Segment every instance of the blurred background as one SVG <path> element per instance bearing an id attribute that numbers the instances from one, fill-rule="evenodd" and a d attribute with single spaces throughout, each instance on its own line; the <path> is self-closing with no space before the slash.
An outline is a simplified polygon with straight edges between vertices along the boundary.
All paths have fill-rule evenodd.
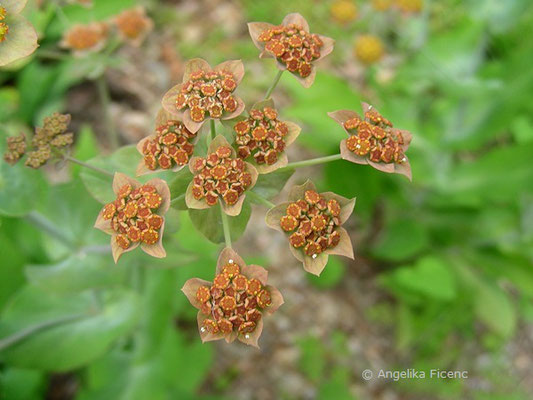
<path id="1" fill-rule="evenodd" d="M 292 75 L 285 73 L 273 95 L 282 119 L 294 121 L 303 127 L 297 144 L 288 149 L 291 162 L 336 153 L 345 131 L 325 114 L 338 108 L 361 111 L 360 100 L 372 104 L 397 127 L 414 133 L 409 155 L 414 181 L 342 161 L 297 170 L 275 202 L 284 201 L 287 188 L 310 177 L 321 190 L 358 198 L 354 213 L 347 224 L 356 253 L 356 261 L 332 257 L 320 278 L 308 275 L 290 253 L 285 237 L 264 225 L 265 206 L 247 207 L 251 219 L 234 247 L 247 261 L 266 266 L 273 284 L 283 293 L 286 302 L 277 313 L 266 319 L 259 350 L 236 343 L 215 342 L 202 345 L 196 328 L 196 312 L 179 289 L 189 277 L 212 279 L 220 245 L 209 242 L 197 231 L 187 212 L 172 210 L 165 246 L 170 256 L 160 261 L 132 251 L 115 266 L 107 247 L 109 237 L 91 227 L 101 206 L 98 201 L 99 175 L 59 163 L 37 171 L 0 162 L 0 398 L 8 400 L 45 399 L 409 399 L 529 399 L 533 397 L 533 72 L 533 4 L 528 0 L 324 0 L 320 1 L 104 0 L 59 2 L 30 0 L 24 14 L 39 32 L 40 48 L 30 57 L 0 71 L 0 136 L 30 131 L 53 111 L 70 112 L 75 140 L 73 154 L 82 161 L 91 159 L 133 172 L 139 157 L 131 145 L 151 133 L 162 95 L 181 79 L 186 60 L 201 56 L 213 65 L 228 59 L 242 59 L 247 73 L 237 92 L 248 106 L 261 99 L 277 73 L 273 59 L 260 60 L 248 33 L 246 22 L 263 21 L 278 24 L 289 11 L 306 16 L 312 31 L 336 39 L 334 52 L 319 63 L 315 85 L 305 90 Z M 141 3 L 156 26 L 140 47 L 126 45 L 76 58 L 57 46 L 65 31 L 75 24 L 106 20 Z M 468 379 L 377 379 L 378 370 L 402 371 L 406 369 L 468 371 Z M 125 148 L 112 154 L 102 100 Z M 26 332 L 27 337 L 10 344 L 14 332 Z M 375 374 L 371 380 L 361 378 L 367 368 Z M 108 84 L 108 100 L 97 82 Z"/>

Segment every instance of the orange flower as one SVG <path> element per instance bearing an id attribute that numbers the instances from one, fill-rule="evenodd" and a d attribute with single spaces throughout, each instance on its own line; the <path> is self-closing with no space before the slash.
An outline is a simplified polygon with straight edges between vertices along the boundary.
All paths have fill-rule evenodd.
<path id="1" fill-rule="evenodd" d="M 94 227 L 106 233 L 111 235 L 111 245 L 113 257 L 116 264 L 122 254 L 130 251 L 141 245 L 141 249 L 148 254 L 161 259 L 166 256 L 162 243 L 165 221 L 163 217 L 170 205 L 170 192 L 167 183 L 160 179 L 153 179 L 143 184 L 121 173 L 115 173 L 113 184 L 113 190 L 117 197 L 114 201 L 105 205 L 97 217 Z"/>
<path id="2" fill-rule="evenodd" d="M 244 160 L 253 160 L 253 164 L 260 174 L 265 174 L 287 165 L 288 161 L 285 151 L 286 147 L 293 143 L 299 135 L 301 128 L 293 122 L 285 121 L 280 121 L 273 100 L 271 99 L 254 104 L 251 109 L 248 118 L 242 117 L 237 118 L 233 128 L 236 134 L 235 142 L 238 146 L 237 155 Z"/>
<path id="3" fill-rule="evenodd" d="M 313 64 L 332 52 L 335 41 L 330 38 L 316 34 L 310 34 L 308 24 L 304 17 L 297 13 L 287 14 L 279 26 L 261 22 L 253 22 L 248 24 L 249 31 L 252 39 L 257 48 L 261 50 L 260 57 L 272 57 L 276 59 L 278 68 L 282 70 L 288 70 L 301 82 L 304 87 L 310 87 L 314 81 L 316 72 Z"/>
<path id="4" fill-rule="evenodd" d="M 245 191 L 253 187 L 257 181 L 258 173 L 255 167 L 237 157 L 235 151 L 223 136 L 219 135 L 211 142 L 206 157 L 192 157 L 189 164 L 190 169 L 194 176 L 186 191 L 185 199 L 187 207 L 194 209 L 206 209 L 217 204 L 220 198 L 222 208 L 227 215 L 234 216 L 239 215 L 246 195 Z"/>
<path id="5" fill-rule="evenodd" d="M 156 133 L 141 140 L 137 145 L 137 150 L 143 155 L 143 159 L 139 163 L 137 169 L 137 176 L 153 172 L 164 170 L 171 170 L 175 172 L 181 169 L 187 164 L 194 151 L 194 144 L 197 139 L 197 134 L 189 131 L 182 122 L 173 119 L 169 113 L 161 109 L 156 118 Z"/>
<path id="6" fill-rule="evenodd" d="M 192 305 L 199 310 L 197 317 L 199 331 L 202 342 L 225 339 L 228 344 L 237 339 L 241 342 L 258 348 L 258 341 L 263 329 L 263 317 L 265 313 L 272 314 L 283 304 L 284 300 L 279 290 L 267 283 L 268 272 L 262 266 L 252 265 L 247 266 L 242 258 L 230 248 L 225 248 L 220 254 L 216 268 L 216 275 L 212 283 L 201 279 L 195 278 L 188 280 L 182 289 Z"/>
<path id="7" fill-rule="evenodd" d="M 344 127 L 350 138 L 341 141 L 340 149 L 342 158 L 357 164 L 368 164 L 381 171 L 388 173 L 396 173 L 404 175 L 410 180 L 412 180 L 411 168 L 406 153 L 412 138 L 412 134 L 405 130 L 395 129 L 390 121 L 386 119 L 373 107 L 363 102 L 364 119 L 360 117 L 356 112 L 348 110 L 340 110 L 327 114 Z"/>
<path id="8" fill-rule="evenodd" d="M 179 120 L 183 122 L 189 131 L 196 133 L 207 119 L 218 119 L 225 120 L 234 118 L 242 113 L 244 109 L 244 104 L 241 99 L 233 94 L 244 75 L 244 66 L 240 60 L 233 60 L 222 63 L 213 68 L 203 59 L 196 58 L 191 60 L 186 64 L 183 82 L 170 89 L 163 98 L 162 103 L 164 109 Z"/>
<path id="9" fill-rule="evenodd" d="M 353 248 L 348 233 L 341 225 L 345 223 L 351 214 L 355 203 L 355 199 L 348 199 L 330 192 L 318 193 L 313 183 L 309 180 L 300 186 L 294 186 L 289 193 L 288 202 L 281 203 L 269 210 L 266 216 L 266 222 L 269 227 L 289 235 L 289 243 L 291 251 L 298 260 L 302 262 L 305 270 L 319 276 L 327 264 L 329 254 L 342 255 L 353 259 Z"/>
<path id="10" fill-rule="evenodd" d="M 153 28 L 153 22 L 146 14 L 144 7 L 140 6 L 122 12 L 122 13 L 115 17 L 114 21 L 118 29 L 120 36 L 135 46 L 140 46 L 148 34 Z"/>
<path id="11" fill-rule="evenodd" d="M 84 55 L 90 52 L 97 52 L 103 48 L 108 38 L 109 28 L 104 22 L 94 22 L 86 25 L 79 24 L 73 25 L 68 31 L 64 33 L 62 41 L 60 42 L 60 46 L 71 50 L 75 55 Z"/>

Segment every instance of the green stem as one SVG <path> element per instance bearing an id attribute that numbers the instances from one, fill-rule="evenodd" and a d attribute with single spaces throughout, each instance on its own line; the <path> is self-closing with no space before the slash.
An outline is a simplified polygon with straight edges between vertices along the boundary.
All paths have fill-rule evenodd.
<path id="1" fill-rule="evenodd" d="M 46 59 L 59 60 L 66 60 L 68 57 L 68 55 L 63 53 L 51 50 L 47 50 L 43 49 L 44 50 L 39 50 L 36 52 L 36 56 L 42 58 Z"/>
<path id="2" fill-rule="evenodd" d="M 341 159 L 341 154 L 336 154 L 334 155 L 327 156 L 296 162 L 290 163 L 286 165 L 286 166 L 279 169 L 276 171 L 281 171 L 285 170 L 298 168 L 303 167 L 320 164 Z"/>
<path id="3" fill-rule="evenodd" d="M 74 321 L 83 317 L 88 316 L 85 314 L 74 314 L 61 317 L 40 323 L 29 327 L 2 339 L 0 339 L 0 351 L 2 351 L 9 347 L 38 332 L 55 326 Z"/>
<path id="4" fill-rule="evenodd" d="M 223 209 L 221 204 L 219 204 L 220 206 L 221 217 L 223 228 L 224 236 L 226 247 L 231 248 L 232 246 L 230 232 L 229 223 L 228 218 Z"/>
<path id="5" fill-rule="evenodd" d="M 264 205 L 269 208 L 271 208 L 275 207 L 275 204 L 271 202 L 267 199 L 255 192 L 250 190 L 246 192 L 246 194 L 252 201 L 256 200 L 255 201 Z"/>
<path id="6" fill-rule="evenodd" d="M 108 132 L 111 148 L 116 150 L 119 146 L 119 140 L 118 133 L 115 126 L 112 116 L 110 112 L 110 106 L 111 100 L 109 90 L 104 74 L 100 75 L 96 81 L 98 89 L 99 97 L 101 106 Z"/>
<path id="7" fill-rule="evenodd" d="M 75 158 L 71 157 L 67 155 L 63 155 L 64 159 L 73 163 L 92 170 L 105 175 L 111 177 L 115 176 L 110 172 L 105 170 L 91 165 Z"/>
<path id="8" fill-rule="evenodd" d="M 211 139 L 214 139 L 216 135 L 215 124 L 215 120 L 213 119 L 210 120 L 210 125 Z"/>
<path id="9" fill-rule="evenodd" d="M 178 201 L 179 201 L 185 197 L 185 194 L 182 194 L 178 196 L 173 199 L 172 199 L 170 203 L 172 204 Z"/>
<path id="10" fill-rule="evenodd" d="M 63 243 L 68 247 L 73 248 L 75 247 L 74 243 L 59 229 L 50 221 L 44 216 L 36 211 L 33 211 L 25 216 L 25 220 L 31 224 L 55 238 L 59 241 Z"/>
<path id="11" fill-rule="evenodd" d="M 267 91 L 265 95 L 264 100 L 268 99 L 271 95 L 273 91 L 277 85 L 284 71 L 285 70 L 279 70 L 277 74 L 274 79 L 273 83 L 272 84 Z"/>

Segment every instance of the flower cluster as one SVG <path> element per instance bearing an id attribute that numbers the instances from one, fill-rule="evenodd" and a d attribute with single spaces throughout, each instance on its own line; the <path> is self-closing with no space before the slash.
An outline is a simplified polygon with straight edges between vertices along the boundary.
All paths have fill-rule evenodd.
<path id="1" fill-rule="evenodd" d="M 187 63 L 183 83 L 171 88 L 165 95 L 162 103 L 165 110 L 184 122 L 185 126 L 192 132 L 197 132 L 201 126 L 208 118 L 215 119 L 231 119 L 242 113 L 244 106 L 242 100 L 233 94 L 244 75 L 244 67 L 241 61 L 228 61 L 221 64 L 212 69 L 204 59 L 193 59 Z"/>
<path id="2" fill-rule="evenodd" d="M 93 22 L 86 24 L 76 24 L 64 33 L 61 46 L 72 51 L 78 55 L 84 55 L 89 52 L 96 52 L 101 50 L 105 45 L 111 33 L 113 28 L 120 38 L 136 46 L 140 45 L 153 27 L 153 21 L 147 16 L 143 7 L 136 7 L 125 11 L 108 21 L 103 21 Z"/>
<path id="3" fill-rule="evenodd" d="M 248 24 L 251 37 L 255 44 L 262 52 L 260 57 L 268 56 L 273 57 L 277 60 L 279 68 L 289 71 L 299 78 L 304 86 L 308 87 L 313 83 L 315 74 L 313 66 L 313 63 L 326 56 L 333 50 L 334 42 L 332 39 L 316 34 L 309 33 L 309 27 L 307 22 L 300 14 L 294 13 L 286 16 L 281 25 L 277 26 L 266 23 L 256 22 Z"/>
<path id="4" fill-rule="evenodd" d="M 272 313 L 283 303 L 283 299 L 278 290 L 271 286 L 267 285 L 267 272 L 264 268 L 254 265 L 247 266 L 241 258 L 229 247 L 222 251 L 217 264 L 216 275 L 212 283 L 194 278 L 186 282 L 182 290 L 187 296 L 192 305 L 199 309 L 198 318 L 198 326 L 202 341 L 218 340 L 224 338 L 230 343 L 236 338 L 244 343 L 257 347 L 257 341 L 262 330 L 263 313 Z"/>
<path id="5" fill-rule="evenodd" d="M 68 126 L 70 122 L 70 115 L 55 113 L 53 115 L 45 118 L 42 127 L 36 127 L 34 136 L 31 141 L 31 150 L 26 155 L 25 165 L 29 167 L 37 169 L 43 165 L 55 155 L 54 151 L 60 150 L 72 144 L 73 142 L 73 133 L 67 133 Z M 21 135 L 7 138 L 7 150 L 4 156 L 4 160 L 13 166 L 25 153 L 27 148 L 25 137 L 22 133 Z"/>
<path id="6" fill-rule="evenodd" d="M 61 42 L 62 47 L 69 49 L 78 54 L 82 54 L 91 51 L 98 51 L 104 47 L 109 35 L 109 28 L 107 24 L 103 22 L 94 22 L 85 25 L 79 24 L 74 25 L 67 31 L 65 33 Z"/>
<path id="7" fill-rule="evenodd" d="M 241 209 L 245 191 L 253 186 L 257 178 L 257 172 L 253 166 L 236 157 L 234 151 L 221 135 L 212 141 L 207 157 L 192 157 L 190 164 L 190 169 L 195 175 L 187 191 L 186 202 L 189 208 L 207 208 L 216 205 L 220 197 L 223 202 L 222 206 L 229 215 L 237 215 Z"/>
<path id="8" fill-rule="evenodd" d="M 410 143 L 412 136 L 410 132 L 393 128 L 392 123 L 381 115 L 376 109 L 366 103 L 363 103 L 364 119 L 356 113 L 348 110 L 341 110 L 328 114 L 342 125 L 350 137 L 341 142 L 341 154 L 344 159 L 359 164 L 369 164 L 375 168 L 384 172 L 395 172 L 405 175 L 411 180 L 411 169 L 405 153 Z"/>
<path id="9" fill-rule="evenodd" d="M 169 169 L 178 170 L 187 164 L 194 151 L 194 146 L 193 141 L 197 138 L 197 133 L 193 133 L 188 130 L 182 122 L 172 119 L 168 119 L 163 115 L 166 113 L 162 112 L 158 115 L 158 124 L 155 134 L 145 138 L 137 144 L 138 151 L 144 156 L 137 169 L 137 175 L 161 169 L 167 170 Z"/>
<path id="10" fill-rule="evenodd" d="M 27 147 L 26 143 L 25 134 L 21 134 L 17 136 L 9 137 L 6 139 L 7 143 L 7 149 L 4 155 L 4 159 L 8 164 L 13 165 L 24 155 Z"/>
<path id="11" fill-rule="evenodd" d="M 129 41 L 135 45 L 140 45 L 146 36 L 153 28 L 153 21 L 147 16 L 143 7 L 135 7 L 135 8 L 124 11 L 115 18 L 114 21 L 119 33 L 124 39 Z"/>
<path id="12" fill-rule="evenodd" d="M 304 79 L 312 73 L 311 63 L 320 57 L 320 51 L 324 44 L 318 35 L 306 32 L 301 25 L 291 24 L 287 26 L 282 25 L 263 31 L 257 40 L 265 43 L 265 50 L 275 56 L 277 60 L 284 64 L 290 72 L 299 74 Z"/>
<path id="13" fill-rule="evenodd" d="M 355 57 L 363 63 L 369 65 L 377 62 L 381 60 L 384 54 L 384 47 L 382 41 L 377 37 L 373 35 L 368 34 L 366 35 L 362 35 L 358 37 L 355 44 L 353 49 Z"/>
<path id="14" fill-rule="evenodd" d="M 113 187 L 117 199 L 105 205 L 101 211 L 94 226 L 112 235 L 111 243 L 114 257 L 116 262 L 124 251 L 132 250 L 141 244 L 144 251 L 157 257 L 163 257 L 165 253 L 161 245 L 164 225 L 163 215 L 168 209 L 170 202 L 170 194 L 167 184 L 159 179 L 153 179 L 142 185 L 138 182 L 129 178 L 123 174 L 118 173 L 114 176 Z"/>
<path id="15" fill-rule="evenodd" d="M 233 128 L 236 133 L 236 137 L 235 142 L 238 146 L 237 153 L 242 160 L 253 159 L 257 167 L 259 173 L 268 173 L 275 169 L 286 165 L 288 161 L 284 151 L 299 135 L 300 129 L 297 125 L 291 122 L 283 122 L 278 119 L 278 113 L 275 108 L 272 99 L 255 104 L 249 112 L 249 117 L 240 119 Z"/>
<path id="16" fill-rule="evenodd" d="M 267 225 L 289 235 L 290 249 L 297 258 L 304 263 L 304 267 L 307 271 L 318 275 L 326 265 L 328 254 L 335 254 L 343 255 L 353 258 L 353 250 L 347 232 L 341 226 L 348 218 L 353 210 L 355 199 L 348 199 L 330 192 L 319 194 L 312 182 L 308 181 L 302 185 L 293 187 L 289 195 L 289 202 L 284 202 L 273 208 L 267 213 L 266 220 Z"/>
<path id="17" fill-rule="evenodd" d="M 4 21 L 6 16 L 7 16 L 7 12 L 5 8 L 0 6 L 0 42 L 2 42 L 6 39 L 6 35 L 7 35 L 9 31 L 9 27 L 7 25 Z"/>

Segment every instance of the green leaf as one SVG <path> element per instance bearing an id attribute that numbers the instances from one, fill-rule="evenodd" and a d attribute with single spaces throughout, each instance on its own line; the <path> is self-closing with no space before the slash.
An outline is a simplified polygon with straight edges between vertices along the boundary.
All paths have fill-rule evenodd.
<path id="1" fill-rule="evenodd" d="M 0 376 L 0 393 L 5 399 L 14 400 L 38 400 L 43 398 L 47 383 L 46 380 L 45 374 L 39 371 L 27 369 L 7 368 Z"/>
<path id="2" fill-rule="evenodd" d="M 209 240 L 214 243 L 224 243 L 224 236 L 220 208 L 219 205 L 202 210 L 189 209 L 189 215 L 191 220 L 196 229 L 204 235 Z M 247 199 L 245 200 L 240 214 L 234 217 L 228 216 L 231 237 L 232 241 L 236 241 L 243 234 L 245 230 L 251 215 L 251 207 Z"/>
<path id="3" fill-rule="evenodd" d="M 171 194 L 171 206 L 179 210 L 186 210 L 187 208 L 185 201 L 185 195 L 187 188 L 193 177 L 193 176 L 187 166 L 174 174 L 174 178 L 170 182 L 169 187 Z"/>
<path id="4" fill-rule="evenodd" d="M 73 155 L 77 160 L 85 161 L 89 159 L 97 156 L 99 152 L 98 144 L 94 133 L 90 125 L 84 124 L 79 131 L 77 136 L 76 145 Z M 75 175 L 79 174 L 83 168 L 81 165 L 72 164 L 71 168 Z"/>
<path id="5" fill-rule="evenodd" d="M 26 267 L 25 271 L 28 281 L 43 290 L 58 293 L 74 293 L 82 291 L 89 288 L 105 288 L 120 284 L 124 280 L 127 266 L 123 265 L 117 265 L 111 268 L 110 265 L 110 257 L 111 249 L 108 254 L 100 256 L 82 253 L 74 254 L 62 261 L 51 265 L 33 265 Z"/>
<path id="6" fill-rule="evenodd" d="M 317 337 L 309 336 L 299 340 L 298 344 L 300 351 L 299 367 L 308 379 L 315 383 L 321 380 L 325 372 L 326 365 L 325 360 L 325 349 L 321 341 Z"/>
<path id="7" fill-rule="evenodd" d="M 402 267 L 388 274 L 385 280 L 387 285 L 397 291 L 408 290 L 436 300 L 448 301 L 453 299 L 456 295 L 456 284 L 454 276 L 450 271 L 449 267 L 445 261 L 439 258 L 433 257 L 426 257 L 417 261 L 414 266 Z"/>
<path id="8" fill-rule="evenodd" d="M 35 209 L 38 204 L 42 202 L 45 197 L 46 191 L 46 183 L 42 176 L 41 171 L 34 170 L 25 166 L 23 159 L 13 166 L 8 164 L 2 159 L 0 162 L 0 215 L 15 216 L 22 216 Z M 5 149 L 5 137 L 0 138 L 0 153 L 3 154 Z"/>
<path id="9" fill-rule="evenodd" d="M 429 241 L 428 234 L 424 226 L 420 223 L 411 219 L 395 219 L 386 227 L 382 237 L 372 250 L 372 254 L 381 259 L 395 261 L 404 260 L 419 253 L 429 245 Z"/>
<path id="10" fill-rule="evenodd" d="M 258 179 L 255 186 L 251 190 L 259 195 L 264 198 L 270 199 L 278 195 L 294 172 L 293 168 L 288 170 L 275 171 L 268 174 L 263 174 L 259 175 Z"/>
<path id="11" fill-rule="evenodd" d="M 307 279 L 315 286 L 322 289 L 328 289 L 333 288 L 341 282 L 345 275 L 346 271 L 346 267 L 344 263 L 336 256 L 330 256 L 326 267 L 323 271 L 320 276 L 316 276 L 311 274 L 306 274 Z"/>
<path id="12" fill-rule="evenodd" d="M 475 299 L 475 310 L 477 317 L 481 319 L 491 330 L 505 338 L 511 337 L 515 330 L 517 319 L 516 312 L 509 298 L 505 292 L 493 284 L 488 283 L 486 284 L 482 283 L 479 287 Z"/>
<path id="13" fill-rule="evenodd" d="M 136 172 L 137 165 L 141 159 L 141 156 L 133 144 L 121 148 L 110 155 L 103 155 L 95 157 L 87 161 L 87 163 L 110 172 L 110 173 L 121 172 L 141 182 L 145 182 L 156 177 L 164 179 L 172 176 L 173 172 L 165 172 L 153 174 L 148 174 L 140 177 L 136 177 Z M 82 180 L 90 194 L 101 203 L 107 203 L 115 199 L 116 197 L 112 189 L 112 177 L 90 169 L 86 168 L 80 173 Z"/>
<path id="14" fill-rule="evenodd" d="M 16 242 L 14 241 L 13 232 L 3 228 L 5 224 L 0 227 L 0 241 L 2 248 L 0 255 L 0 309 L 2 309 L 4 305 L 12 294 L 20 287 L 23 285 L 24 281 L 23 267 L 26 261 L 26 256 L 21 248 L 18 247 Z"/>
<path id="15" fill-rule="evenodd" d="M 137 319 L 138 307 L 138 299 L 134 293 L 120 290 L 105 295 L 101 310 L 96 306 L 91 293 L 82 293 L 74 295 L 54 295 L 33 286 L 25 286 L 3 312 L 0 327 L 0 338 L 5 338 L 34 326 L 71 315 L 86 315 L 78 319 L 41 330 L 12 345 L 1 353 L 0 359 L 13 366 L 59 372 L 81 367 L 103 355 L 118 338 L 131 331 Z"/>
<path id="16" fill-rule="evenodd" d="M 465 200 L 473 204 L 480 204 L 483 200 L 500 201 L 516 200 L 516 194 L 524 191 L 531 192 L 533 179 L 533 170 L 530 159 L 533 152 L 533 143 L 522 144 L 496 148 L 473 162 L 461 164 L 453 170 L 447 186 L 443 189 L 445 194 L 461 200 Z"/>

